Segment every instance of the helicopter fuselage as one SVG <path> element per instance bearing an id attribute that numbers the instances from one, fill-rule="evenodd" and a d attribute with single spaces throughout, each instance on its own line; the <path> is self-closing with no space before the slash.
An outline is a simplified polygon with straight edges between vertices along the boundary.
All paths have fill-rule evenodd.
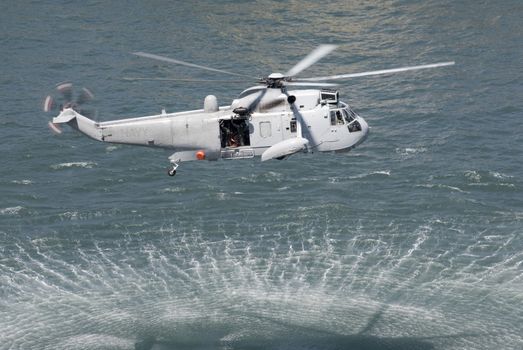
<path id="1" fill-rule="evenodd" d="M 368 133 L 368 124 L 352 110 L 349 105 L 338 100 L 338 92 L 318 90 L 296 90 L 284 95 L 280 89 L 261 89 L 254 87 L 244 91 L 230 106 L 218 107 L 215 96 L 207 96 L 203 109 L 176 113 L 164 113 L 150 116 L 95 123 L 71 109 L 64 110 L 53 122 L 67 122 L 74 128 L 97 140 L 105 142 L 174 149 L 174 154 L 169 158 L 172 163 L 195 160 L 242 159 L 260 156 L 271 149 L 262 160 L 285 157 L 300 151 L 316 152 L 347 151 L 364 141 Z M 242 114 L 242 107 L 255 105 L 254 109 Z M 294 96 L 294 103 L 289 103 L 288 96 Z M 301 123 L 295 118 L 299 112 Z M 288 141 L 294 139 L 303 140 L 303 142 Z"/>

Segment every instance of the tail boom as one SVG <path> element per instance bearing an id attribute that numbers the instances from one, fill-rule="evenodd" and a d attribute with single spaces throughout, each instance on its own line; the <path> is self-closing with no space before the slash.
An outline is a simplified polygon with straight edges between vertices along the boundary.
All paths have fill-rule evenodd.
<path id="1" fill-rule="evenodd" d="M 102 131 L 100 128 L 98 123 L 80 114 L 71 108 L 66 108 L 56 117 L 52 119 L 52 124 L 56 127 L 61 124 L 68 124 L 73 128 L 77 130 L 91 138 L 99 141 L 103 141 L 102 135 Z"/>

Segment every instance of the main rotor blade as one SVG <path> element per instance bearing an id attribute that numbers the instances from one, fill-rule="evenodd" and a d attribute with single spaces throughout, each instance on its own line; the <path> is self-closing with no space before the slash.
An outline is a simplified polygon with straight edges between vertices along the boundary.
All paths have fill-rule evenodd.
<path id="1" fill-rule="evenodd" d="M 288 71 L 284 76 L 290 77 L 295 76 L 312 65 L 318 61 L 323 57 L 333 51 L 338 46 L 328 44 L 330 45 L 321 45 L 311 52 L 304 58 Z"/>
<path id="2" fill-rule="evenodd" d="M 391 69 L 380 70 L 357 73 L 346 74 L 329 76 L 308 78 L 304 78 L 296 79 L 298 81 L 321 81 L 328 80 L 345 79 L 357 77 L 376 75 L 388 74 L 401 72 L 415 70 L 434 68 L 453 65 L 456 63 L 452 61 L 450 62 L 442 62 L 431 64 L 415 66 L 411 66 Z"/>
<path id="3" fill-rule="evenodd" d="M 260 103 L 263 98 L 267 92 L 267 88 L 266 87 L 262 89 L 259 92 L 258 96 L 251 102 L 247 108 L 250 113 L 252 113 L 257 107 Z"/>
<path id="4" fill-rule="evenodd" d="M 245 81 L 243 80 L 217 80 L 199 79 L 177 78 L 158 78 L 136 77 L 124 77 L 121 79 L 129 81 L 170 81 L 177 82 L 175 81 L 184 82 L 206 82 L 227 83 L 245 83 Z"/>
<path id="5" fill-rule="evenodd" d="M 292 81 L 290 82 L 284 82 L 284 85 L 287 86 L 301 86 L 305 87 L 308 86 L 327 87 L 332 87 L 340 85 L 335 83 L 331 83 L 311 82 L 296 82 Z"/>
<path id="6" fill-rule="evenodd" d="M 163 56 L 142 52 L 133 52 L 132 54 L 142 57 L 153 59 L 170 63 L 182 65 L 195 68 L 227 74 L 237 76 L 242 76 L 250 78 L 258 79 L 258 78 L 247 75 L 231 72 L 224 70 L 198 65 L 191 63 L 178 60 Z"/>

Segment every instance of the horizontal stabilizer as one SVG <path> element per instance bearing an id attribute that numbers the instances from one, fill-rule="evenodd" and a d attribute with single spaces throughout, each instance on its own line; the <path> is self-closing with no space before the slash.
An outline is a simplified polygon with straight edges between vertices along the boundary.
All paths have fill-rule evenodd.
<path id="1" fill-rule="evenodd" d="M 266 150 L 261 156 L 261 161 L 266 161 L 272 159 L 288 156 L 298 152 L 304 150 L 309 141 L 305 138 L 297 137 L 298 138 L 293 138 L 282 141 L 275 144 Z"/>

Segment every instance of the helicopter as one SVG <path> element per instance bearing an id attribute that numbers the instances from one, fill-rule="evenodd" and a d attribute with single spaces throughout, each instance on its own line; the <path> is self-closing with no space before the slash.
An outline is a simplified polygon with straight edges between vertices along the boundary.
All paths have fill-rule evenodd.
<path id="1" fill-rule="evenodd" d="M 61 133 L 60 124 L 66 124 L 96 141 L 170 149 L 175 152 L 168 158 L 171 164 L 167 173 L 174 177 L 181 162 L 200 160 L 215 161 L 220 159 L 229 160 L 248 159 L 260 156 L 262 162 L 273 159 L 281 160 L 299 152 L 346 152 L 363 143 L 369 134 L 369 125 L 349 104 L 340 100 L 339 91 L 332 89 L 338 85 L 329 81 L 448 66 L 455 62 L 442 62 L 423 65 L 310 78 L 297 78 L 299 74 L 336 49 L 336 45 L 324 44 L 317 47 L 284 74 L 274 73 L 262 78 L 195 64 L 145 52 L 133 52 L 135 56 L 224 74 L 257 80 L 257 85 L 247 88 L 228 106 L 219 106 L 217 99 L 214 95 L 205 96 L 202 109 L 170 113 L 163 111 L 156 115 L 99 122 L 92 120 L 90 111 L 81 106 L 95 97 L 90 90 L 83 88 L 74 100 L 73 85 L 67 82 L 57 85 L 56 89 L 62 96 L 63 103 L 59 104 L 51 94 L 44 99 L 44 112 L 50 112 L 59 108 L 59 114 L 47 124 L 54 133 Z"/>

